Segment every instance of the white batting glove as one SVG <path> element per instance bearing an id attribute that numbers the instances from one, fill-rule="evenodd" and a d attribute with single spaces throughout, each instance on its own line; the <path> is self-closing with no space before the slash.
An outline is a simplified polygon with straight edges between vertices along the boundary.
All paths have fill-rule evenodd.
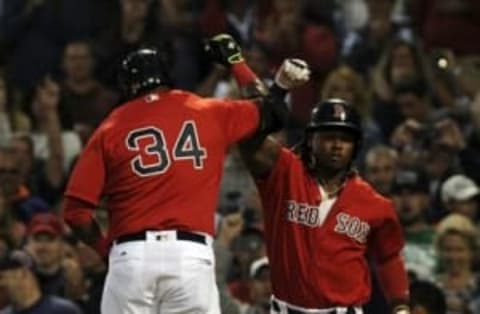
<path id="1" fill-rule="evenodd" d="M 281 66 L 278 70 L 275 75 L 275 82 L 279 87 L 283 89 L 288 90 L 298 87 L 304 84 L 309 81 L 310 77 L 310 70 L 308 64 L 304 60 L 298 59 L 293 59 L 289 58 L 284 60 Z"/>

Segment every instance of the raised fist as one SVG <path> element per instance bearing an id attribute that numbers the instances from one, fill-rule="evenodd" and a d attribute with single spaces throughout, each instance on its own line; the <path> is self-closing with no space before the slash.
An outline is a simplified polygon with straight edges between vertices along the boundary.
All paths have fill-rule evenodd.
<path id="1" fill-rule="evenodd" d="M 219 34 L 206 41 L 205 46 L 205 50 L 210 59 L 215 62 L 223 65 L 229 67 L 234 64 L 239 63 L 244 61 L 239 44 L 237 43 L 231 35 L 227 34 Z"/>
<path id="2" fill-rule="evenodd" d="M 309 81 L 310 77 L 310 70 L 308 64 L 304 60 L 298 59 L 289 59 L 284 60 L 281 66 L 278 70 L 275 75 L 275 84 L 281 88 L 287 90 L 293 89 L 302 85 Z"/>

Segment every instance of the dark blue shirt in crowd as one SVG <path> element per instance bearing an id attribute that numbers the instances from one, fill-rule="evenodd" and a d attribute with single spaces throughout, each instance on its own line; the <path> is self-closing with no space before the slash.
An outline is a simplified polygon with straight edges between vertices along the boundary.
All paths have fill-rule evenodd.
<path id="1" fill-rule="evenodd" d="M 59 271 L 53 274 L 44 274 L 38 271 L 35 271 L 35 274 L 38 280 L 42 293 L 46 295 L 53 295 L 61 297 L 65 297 L 65 287 L 66 285 L 64 273 L 61 269 Z"/>
<path id="2" fill-rule="evenodd" d="M 73 303 L 69 300 L 54 296 L 43 296 L 39 301 L 29 308 L 21 310 L 16 310 L 12 308 L 9 308 L 5 311 L 0 312 L 2 314 L 83 314 L 81 310 Z"/>

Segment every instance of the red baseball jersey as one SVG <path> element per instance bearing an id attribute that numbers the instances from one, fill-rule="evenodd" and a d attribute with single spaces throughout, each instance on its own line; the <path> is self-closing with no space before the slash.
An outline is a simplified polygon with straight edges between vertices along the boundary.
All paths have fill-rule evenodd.
<path id="1" fill-rule="evenodd" d="M 214 233 L 214 217 L 225 155 L 229 146 L 233 143 L 253 133 L 256 129 L 259 122 L 259 113 L 255 104 L 246 100 L 234 100 L 206 99 L 185 91 L 173 90 L 167 92 L 153 93 L 134 100 L 119 107 L 106 118 L 95 132 L 84 149 L 73 171 L 65 195 L 97 205 L 102 197 L 106 197 L 109 216 L 109 238 L 114 239 L 121 235 L 147 230 L 174 229 Z"/>
<path id="2" fill-rule="evenodd" d="M 357 175 L 349 178 L 322 224 L 320 224 L 319 206 L 321 199 L 318 181 L 309 174 L 299 157 L 288 149 L 282 149 L 280 156 L 273 170 L 269 176 L 257 182 L 263 205 L 267 251 L 271 266 L 271 277 L 273 293 L 276 297 L 291 304 L 308 308 L 326 308 L 334 306 L 346 306 L 361 305 L 369 301 L 371 286 L 366 254 L 372 254 L 380 260 L 399 253 L 404 245 L 402 230 L 391 202 L 378 194 Z"/>

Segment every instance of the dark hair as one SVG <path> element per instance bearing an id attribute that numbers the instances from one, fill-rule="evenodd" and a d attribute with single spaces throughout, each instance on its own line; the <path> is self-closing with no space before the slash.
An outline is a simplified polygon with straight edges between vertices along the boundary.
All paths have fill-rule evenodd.
<path id="1" fill-rule="evenodd" d="M 292 151 L 298 155 L 302 161 L 303 164 L 306 169 L 311 175 L 315 174 L 316 167 L 312 150 L 310 146 L 309 142 L 312 136 L 315 131 L 309 130 L 305 130 L 304 136 L 299 143 L 292 147 Z M 354 166 L 355 156 L 350 162 L 349 166 L 346 167 L 345 172 L 345 178 L 352 177 L 358 174 L 356 167 Z"/>
<path id="2" fill-rule="evenodd" d="M 422 79 L 428 82 L 429 78 L 428 68 L 429 64 L 427 63 L 425 54 L 422 49 L 422 45 L 419 38 L 406 39 L 398 35 L 392 39 L 386 47 L 383 53 L 386 57 L 386 62 L 385 67 L 383 70 L 383 76 L 390 85 L 394 82 L 392 82 L 391 70 L 393 58 L 393 52 L 399 47 L 404 46 L 408 48 L 411 53 L 413 57 L 416 69 L 420 72 L 417 72 L 418 78 Z"/>
<path id="3" fill-rule="evenodd" d="M 447 309 L 445 296 L 441 289 L 432 283 L 427 281 L 417 280 L 410 283 L 410 299 L 411 307 L 418 306 L 422 306 L 427 309 L 428 313 L 435 314 L 446 314 L 446 309 Z"/>

